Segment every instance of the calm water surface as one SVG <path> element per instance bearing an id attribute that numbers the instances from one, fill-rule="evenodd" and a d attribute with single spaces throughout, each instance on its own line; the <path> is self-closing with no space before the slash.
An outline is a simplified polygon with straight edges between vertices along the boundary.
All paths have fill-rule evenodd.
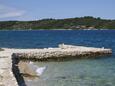
<path id="1" fill-rule="evenodd" d="M 61 62 L 38 62 L 34 64 L 37 64 L 39 66 L 47 66 L 48 68 L 40 78 L 40 79 L 32 81 L 27 81 L 25 82 L 29 85 L 27 86 L 115 86 L 115 30 L 84 30 L 86 31 L 80 30 L 72 30 L 68 31 L 64 30 L 58 31 L 60 30 L 53 30 L 55 31 L 47 30 L 45 31 L 43 30 L 39 31 L 0 31 L 0 47 L 19 48 L 36 48 L 53 47 L 57 47 L 57 45 L 61 43 L 77 45 L 81 45 L 97 47 L 102 47 L 111 48 L 113 49 L 113 53 L 112 56 L 109 56 L 105 58 L 95 59 L 79 59 L 71 61 Z"/>

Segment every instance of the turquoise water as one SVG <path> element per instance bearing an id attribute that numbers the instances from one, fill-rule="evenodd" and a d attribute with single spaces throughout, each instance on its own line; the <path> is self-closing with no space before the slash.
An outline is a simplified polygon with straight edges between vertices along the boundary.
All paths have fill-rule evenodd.
<path id="1" fill-rule="evenodd" d="M 101 47 L 112 48 L 113 52 L 112 56 L 109 56 L 103 57 L 99 59 L 78 59 L 70 61 L 60 62 L 36 62 L 35 64 L 41 67 L 43 66 L 47 66 L 47 69 L 39 79 L 31 81 L 26 81 L 26 84 L 29 86 L 115 86 L 115 30 L 72 30 L 68 31 L 64 30 L 54 30 L 56 31 L 48 30 L 42 30 L 40 31 L 0 31 L 0 47 L 19 48 L 36 48 L 53 47 L 57 47 L 58 44 L 61 43 L 77 45 L 89 46 L 96 47 Z"/>
<path id="2" fill-rule="evenodd" d="M 31 86 L 115 86 L 115 66 L 114 68 L 115 63 L 115 59 L 104 58 L 106 59 L 102 59 L 86 60 L 78 60 L 63 62 L 46 62 L 48 63 L 42 62 L 36 63 L 37 65 L 43 67 L 41 66 L 45 66 L 47 65 L 48 67 L 46 71 L 44 73 L 40 78 L 41 79 L 36 80 L 31 82 L 32 81 L 28 82 L 28 85 Z"/>

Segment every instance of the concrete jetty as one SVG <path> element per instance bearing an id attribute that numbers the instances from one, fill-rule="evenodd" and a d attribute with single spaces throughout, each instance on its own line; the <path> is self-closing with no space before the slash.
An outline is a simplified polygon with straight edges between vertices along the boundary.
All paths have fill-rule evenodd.
<path id="1" fill-rule="evenodd" d="M 36 49 L 14 49 L 4 48 L 3 47 L 4 51 L 0 51 L 0 86 L 19 86 L 19 84 L 16 79 L 16 77 L 15 77 L 13 72 L 17 72 L 15 71 L 12 72 L 13 67 L 17 66 L 12 64 L 16 63 L 15 62 L 15 60 L 13 61 L 11 60 L 16 59 L 20 60 L 22 59 L 29 60 L 27 59 L 32 60 L 38 60 L 42 61 L 55 60 L 62 59 L 60 60 L 64 59 L 63 60 L 67 58 L 72 58 L 74 57 L 75 59 L 79 58 L 83 57 L 81 58 L 86 58 L 90 57 L 91 58 L 104 55 L 112 54 L 112 50 L 110 49 L 100 48 L 88 47 L 80 46 L 76 46 L 70 45 L 60 44 L 58 48 L 52 48 Z"/>

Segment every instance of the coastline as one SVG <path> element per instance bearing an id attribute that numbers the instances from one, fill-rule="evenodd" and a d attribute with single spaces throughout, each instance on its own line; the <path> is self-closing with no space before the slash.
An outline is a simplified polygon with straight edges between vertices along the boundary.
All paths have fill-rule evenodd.
<path id="1" fill-rule="evenodd" d="M 28 30 L 24 29 L 22 30 L 0 30 L 1 31 L 64 31 L 62 30 L 67 31 L 65 30 L 69 31 L 73 30 L 78 31 L 76 30 L 80 31 L 79 30 L 83 31 L 88 30 L 88 31 L 99 30 L 115 30 L 115 29 L 38 29 L 34 30 L 34 29 L 29 30 L 28 28 Z"/>

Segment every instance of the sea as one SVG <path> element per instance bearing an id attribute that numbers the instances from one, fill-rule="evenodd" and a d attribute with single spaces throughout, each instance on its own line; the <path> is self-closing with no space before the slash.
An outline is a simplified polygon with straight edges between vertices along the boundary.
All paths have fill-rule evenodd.
<path id="1" fill-rule="evenodd" d="M 62 61 L 58 62 L 54 61 L 48 62 L 35 62 L 36 65 L 40 67 L 47 66 L 47 68 L 44 72 L 39 78 L 40 79 L 32 80 L 25 80 L 25 82 L 27 85 L 28 86 L 115 86 L 115 30 L 35 30 L 37 31 L 32 30 L 30 31 L 0 31 L 0 47 L 3 48 L 49 48 L 58 47 L 58 45 L 64 43 L 64 44 L 77 45 L 84 46 L 97 47 L 111 48 L 113 53 L 112 54 L 111 56 L 103 56 L 99 58 L 91 59 L 76 59 L 68 61 Z"/>

